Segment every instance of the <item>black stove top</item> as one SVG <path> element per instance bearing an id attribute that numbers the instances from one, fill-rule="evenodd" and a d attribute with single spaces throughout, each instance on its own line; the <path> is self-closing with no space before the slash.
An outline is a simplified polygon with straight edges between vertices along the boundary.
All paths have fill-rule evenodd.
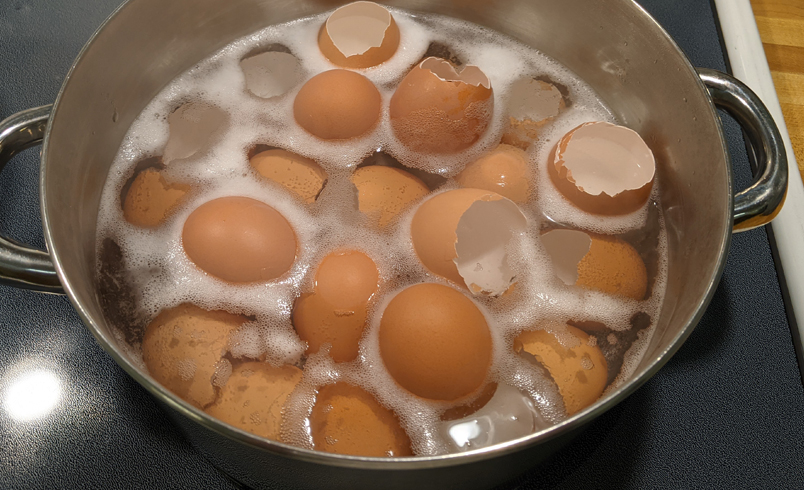
<path id="1" fill-rule="evenodd" d="M 706 314 L 687 342 L 662 370 L 633 395 L 589 425 L 583 434 L 537 469 L 502 488 L 510 489 L 639 488 L 788 488 L 804 486 L 804 392 L 766 229 L 735 235 L 723 279 Z M 149 394 L 125 374 L 96 343 L 65 298 L 0 286 L 0 488 L 156 488 L 223 489 L 240 487 L 209 464 L 187 443 Z M 51 103 L 80 48 L 121 0 L 2 0 L 0 10 L 0 119 L 30 107 Z M 678 42 L 695 65 L 726 70 L 715 14 L 709 0 L 640 0 Z M 44 248 L 38 202 L 38 152 L 33 148 L 16 157 L 0 176 L 0 234 Z M 57 383 L 61 394 L 48 414 L 27 422 L 24 415 L 37 407 L 20 407 L 19 389 L 27 390 L 28 383 Z M 725 121 L 738 189 L 748 185 L 751 173 L 740 129 L 729 119 Z M 38 406 L 49 406 L 44 398 Z"/>

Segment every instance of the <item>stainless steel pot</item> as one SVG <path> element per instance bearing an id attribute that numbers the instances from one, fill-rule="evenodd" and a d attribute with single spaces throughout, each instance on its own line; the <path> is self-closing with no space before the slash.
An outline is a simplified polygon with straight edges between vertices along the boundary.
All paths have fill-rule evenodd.
<path id="1" fill-rule="evenodd" d="M 164 85 L 199 60 L 233 40 L 266 26 L 321 12 L 342 3 L 338 0 L 130 0 L 110 17 L 87 44 L 75 62 L 54 105 L 27 110 L 0 122 L 0 166 L 16 153 L 44 139 L 40 185 L 43 226 L 49 254 L 0 238 L 0 283 L 49 292 L 65 292 L 100 344 L 126 371 L 166 405 L 171 416 L 202 453 L 228 473 L 252 487 L 333 488 L 487 487 L 518 475 L 564 444 L 587 423 L 633 392 L 666 362 L 690 334 L 711 298 L 722 271 L 732 232 L 766 224 L 780 209 L 787 187 L 787 163 L 778 130 L 760 100 L 737 80 L 718 72 L 694 69 L 675 43 L 648 14 L 630 0 L 389 0 L 390 5 L 465 19 L 505 33 L 558 59 L 593 86 L 624 123 L 640 132 L 656 154 L 669 242 L 669 283 L 657 330 L 632 380 L 560 425 L 518 440 L 465 454 L 401 459 L 348 457 L 308 451 L 259 438 L 224 425 L 172 395 L 132 363 L 121 348 L 102 313 L 96 287 L 95 226 L 101 192 L 110 164 L 131 122 Z M 742 124 L 758 158 L 758 177 L 752 186 L 733 196 L 731 169 L 721 128 L 713 103 L 728 109 Z"/>

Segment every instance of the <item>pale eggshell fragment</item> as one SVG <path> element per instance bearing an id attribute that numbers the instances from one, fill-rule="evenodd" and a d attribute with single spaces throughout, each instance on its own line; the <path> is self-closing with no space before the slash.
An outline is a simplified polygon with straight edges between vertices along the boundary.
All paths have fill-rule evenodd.
<path id="1" fill-rule="evenodd" d="M 466 149 L 476 142 L 489 126 L 493 110 L 493 101 L 491 84 L 488 78 L 477 66 L 467 65 L 458 70 L 447 60 L 431 57 L 424 60 L 410 71 L 400 83 L 390 101 L 390 118 L 395 135 L 405 145 L 419 152 L 442 154 L 454 153 Z"/>
<path id="2" fill-rule="evenodd" d="M 187 159 L 208 149 L 211 145 L 223 131 L 229 117 L 223 110 L 211 104 L 200 101 L 184 103 L 168 116 L 169 136 L 162 158 L 166 164 L 176 160 Z"/>
<path id="3" fill-rule="evenodd" d="M 551 257 L 556 276 L 567 285 L 575 285 L 578 279 L 578 264 L 589 252 L 592 241 L 588 235 L 582 231 L 559 229 L 550 231 L 541 235 L 540 239 L 546 250 Z"/>
<path id="4" fill-rule="evenodd" d="M 530 197 L 532 188 L 527 159 L 525 152 L 516 147 L 501 143 L 497 148 L 466 166 L 462 172 L 456 176 L 456 180 L 461 187 L 483 189 L 495 192 L 517 203 L 525 203 Z"/>
<path id="5" fill-rule="evenodd" d="M 531 78 L 524 78 L 513 83 L 510 89 L 508 106 L 509 126 L 502 138 L 502 142 L 524 150 L 538 138 L 541 128 L 553 120 L 566 106 L 562 95 L 558 88 L 549 83 Z"/>
<path id="6" fill-rule="evenodd" d="M 300 64 L 296 57 L 289 53 L 278 51 L 269 51 L 245 58 L 239 63 L 244 74 L 246 89 L 256 96 L 267 99 L 283 95 L 299 82 L 302 74 Z"/>
<path id="7" fill-rule="evenodd" d="M 376 165 L 358 168 L 351 177 L 352 182 L 358 190 L 358 200 L 359 210 L 370 217 L 378 223 L 380 227 L 384 227 L 391 223 L 397 215 L 403 211 L 411 204 L 429 193 L 429 189 L 420 179 L 405 171 L 397 168 Z"/>
<path id="8" fill-rule="evenodd" d="M 605 122 L 593 122 L 580 125 L 563 136 L 552 153 L 548 169 L 552 180 L 557 188 L 568 200 L 581 209 L 594 214 L 609 215 L 624 214 L 638 210 L 645 204 L 650 194 L 655 173 L 655 160 L 653 154 L 638 133 L 628 128 Z"/>
<path id="9" fill-rule="evenodd" d="M 390 12 L 382 6 L 372 2 L 360 1 L 340 7 L 329 16 L 319 33 L 319 46 L 323 54 L 334 64 L 346 68 L 366 68 L 380 64 L 391 58 L 397 50 L 400 39 L 400 31 Z"/>
<path id="10" fill-rule="evenodd" d="M 156 227 L 163 223 L 190 190 L 190 186 L 185 184 L 169 184 L 158 169 L 152 168 L 147 168 L 137 174 L 127 192 L 123 204 L 123 213 L 126 220 L 136 226 L 148 228 Z"/>
<path id="11" fill-rule="evenodd" d="M 423 203 L 414 215 L 411 225 L 411 235 L 415 251 L 422 263 L 431 271 L 467 288 L 474 294 L 501 295 L 509 289 L 515 278 L 513 270 L 508 263 L 507 247 L 515 233 L 525 232 L 527 219 L 515 203 L 493 192 L 477 189 L 456 189 L 439 194 Z"/>
<path id="12" fill-rule="evenodd" d="M 250 163 L 260 175 L 285 187 L 307 203 L 313 203 L 319 195 L 327 181 L 327 173 L 313 160 L 282 149 L 270 149 L 256 154 L 250 159 Z"/>

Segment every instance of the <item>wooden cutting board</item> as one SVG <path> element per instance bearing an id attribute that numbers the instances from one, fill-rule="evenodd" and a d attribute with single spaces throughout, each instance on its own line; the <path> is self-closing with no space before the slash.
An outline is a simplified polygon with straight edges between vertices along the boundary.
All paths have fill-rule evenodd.
<path id="1" fill-rule="evenodd" d="M 804 175 L 804 0 L 751 0 L 752 6 L 776 89 L 801 173 Z"/>

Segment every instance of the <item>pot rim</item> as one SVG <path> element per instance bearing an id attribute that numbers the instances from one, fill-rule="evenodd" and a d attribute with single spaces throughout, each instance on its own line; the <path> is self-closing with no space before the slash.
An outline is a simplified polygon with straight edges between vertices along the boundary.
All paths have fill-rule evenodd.
<path id="1" fill-rule="evenodd" d="M 43 232 L 47 248 L 52 258 L 55 269 L 69 300 L 100 345 L 130 376 L 159 400 L 189 419 L 234 441 L 279 455 L 323 465 L 374 470 L 406 470 L 442 467 L 467 464 L 502 456 L 544 443 L 582 427 L 628 397 L 656 373 L 681 346 L 698 323 L 711 300 L 723 273 L 732 235 L 731 227 L 725 227 L 720 242 L 717 267 L 704 294 L 698 302 L 696 312 L 672 340 L 664 351 L 640 371 L 634 373 L 628 381 L 590 406 L 559 423 L 527 436 L 488 447 L 465 452 L 431 456 L 418 456 L 399 458 L 387 458 L 341 455 L 306 449 L 263 438 L 225 424 L 179 398 L 163 387 L 150 376 L 141 372 L 116 346 L 117 342 L 102 331 L 81 303 L 76 298 L 74 285 L 64 271 L 61 257 L 52 237 L 48 212 L 48 198 L 45 192 L 50 135 L 53 126 L 49 121 L 43 140 L 39 188 Z M 651 25 L 680 55 L 685 68 L 694 78 L 699 90 L 705 94 L 709 109 L 708 116 L 716 122 L 720 144 L 727 166 L 728 224 L 733 221 L 733 178 L 721 122 L 710 95 L 687 56 L 662 26 L 635 0 L 625 0 L 634 10 L 634 14 L 646 17 Z M 106 28 L 133 0 L 127 0 L 110 14 L 87 41 L 71 65 L 53 105 L 51 121 L 58 117 L 61 99 L 70 80 L 84 54 Z"/>

